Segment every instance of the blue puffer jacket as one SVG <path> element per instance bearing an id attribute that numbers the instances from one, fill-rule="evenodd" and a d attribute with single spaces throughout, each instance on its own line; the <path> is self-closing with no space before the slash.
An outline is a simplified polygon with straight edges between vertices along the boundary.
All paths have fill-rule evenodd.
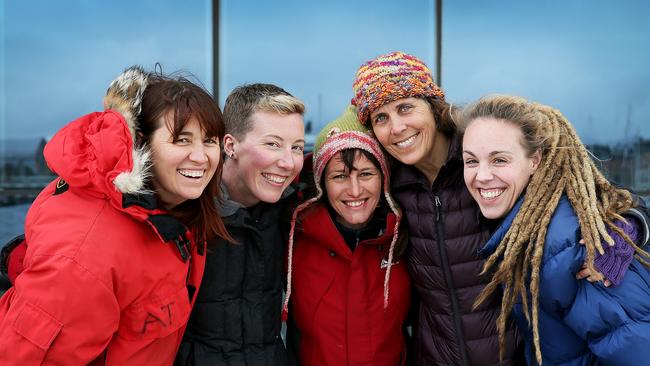
<path id="1" fill-rule="evenodd" d="M 540 342 L 544 365 L 650 365 L 650 271 L 635 259 L 631 263 L 620 286 L 607 288 L 600 283 L 576 280 L 575 275 L 583 265 L 586 252 L 584 246 L 578 243 L 581 237 L 578 219 L 568 199 L 563 195 L 552 218 L 547 232 L 540 276 L 539 309 L 539 326 Z M 510 227 L 524 200 L 520 199 L 481 251 L 482 255 L 487 256 L 494 252 Z M 532 329 L 525 319 L 522 307 L 518 302 L 512 311 L 519 328 L 523 330 L 526 346 L 526 357 L 530 365 L 535 359 L 533 345 Z"/>

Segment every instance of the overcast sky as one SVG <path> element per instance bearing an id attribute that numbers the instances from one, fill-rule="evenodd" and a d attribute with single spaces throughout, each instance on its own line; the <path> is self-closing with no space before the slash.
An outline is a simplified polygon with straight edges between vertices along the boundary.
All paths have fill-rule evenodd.
<path id="1" fill-rule="evenodd" d="M 488 93 L 515 93 L 556 107 L 568 116 L 586 142 L 609 142 L 638 133 L 650 138 L 650 2 L 641 0 L 613 1 L 598 0 L 512 1 L 449 0 L 444 2 L 442 86 L 451 102 L 464 104 Z M 73 118 L 101 108 L 101 99 L 109 82 L 125 67 L 137 63 L 151 69 L 156 61 L 162 63 L 165 71 L 189 70 L 211 90 L 212 66 L 211 2 L 204 0 L 178 1 L 145 0 L 108 2 L 75 0 L 0 0 L 1 54 L 0 75 L 2 79 L 0 137 L 15 138 L 49 136 Z M 219 97 L 221 106 L 231 88 L 245 82 L 274 82 L 307 102 L 307 118 L 318 126 L 338 116 L 352 96 L 351 85 L 358 65 L 377 55 L 399 49 L 421 57 L 434 71 L 434 0 L 372 1 L 297 1 L 221 1 Z M 629 114 L 631 123 L 625 128 Z"/>

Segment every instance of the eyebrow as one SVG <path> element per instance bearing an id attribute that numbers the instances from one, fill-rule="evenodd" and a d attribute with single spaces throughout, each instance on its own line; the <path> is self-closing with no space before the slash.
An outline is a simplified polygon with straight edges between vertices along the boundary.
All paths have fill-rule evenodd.
<path id="1" fill-rule="evenodd" d="M 370 166 L 359 169 L 357 167 L 357 170 L 362 171 L 375 170 L 379 170 L 378 168 L 373 165 L 374 166 Z"/>
<path id="2" fill-rule="evenodd" d="M 194 135 L 193 133 L 189 131 L 184 130 L 180 132 L 175 136 L 173 136 L 173 138 L 174 140 L 179 138 L 182 137 L 194 137 Z"/>
<path id="3" fill-rule="evenodd" d="M 274 138 L 279 140 L 284 141 L 285 139 L 278 135 L 268 135 L 265 137 L 269 137 Z M 300 139 L 295 141 L 295 142 L 301 143 L 301 141 L 304 145 L 305 141 L 304 139 Z"/>
<path id="4" fill-rule="evenodd" d="M 489 153 L 489 156 L 492 156 L 500 154 L 512 155 L 512 152 L 503 150 L 499 150 L 497 151 L 493 151 Z M 463 150 L 463 153 L 466 153 L 473 156 L 477 156 L 474 153 L 468 150 Z"/>
<path id="5" fill-rule="evenodd" d="M 494 151 L 490 152 L 489 156 L 490 155 L 491 156 L 495 155 L 500 154 L 512 155 L 512 152 L 503 150 L 504 151 Z"/>

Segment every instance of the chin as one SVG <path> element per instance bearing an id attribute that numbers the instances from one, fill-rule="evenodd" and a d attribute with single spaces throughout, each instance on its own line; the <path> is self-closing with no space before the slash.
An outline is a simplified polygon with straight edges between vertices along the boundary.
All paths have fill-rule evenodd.
<path id="1" fill-rule="evenodd" d="M 259 201 L 269 203 L 275 203 L 279 201 L 281 197 L 281 191 L 279 194 L 273 193 L 268 193 L 264 192 L 264 193 L 256 195 L 256 197 Z"/>
<path id="2" fill-rule="evenodd" d="M 485 209 L 481 208 L 481 211 L 484 217 L 488 219 L 498 219 L 504 217 L 508 212 L 498 208 L 489 208 Z"/>
<path id="3" fill-rule="evenodd" d="M 395 157 L 402 163 L 408 165 L 414 165 L 418 163 L 422 158 L 422 153 L 421 155 L 418 151 L 414 151 L 409 153 L 399 155 L 399 157 Z"/>
<path id="4" fill-rule="evenodd" d="M 198 192 L 194 192 L 186 194 L 183 198 L 186 200 L 192 200 L 200 198 L 203 192 L 203 190 L 202 190 Z"/>

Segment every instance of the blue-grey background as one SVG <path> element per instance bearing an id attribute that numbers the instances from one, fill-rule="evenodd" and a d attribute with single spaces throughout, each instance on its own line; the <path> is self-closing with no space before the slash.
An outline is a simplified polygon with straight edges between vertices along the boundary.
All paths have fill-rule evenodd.
<path id="1" fill-rule="evenodd" d="M 218 85 L 213 85 L 212 0 L 116 0 L 110 1 L 70 0 L 0 0 L 0 165 L 24 158 L 29 162 L 40 139 L 47 138 L 72 119 L 102 108 L 101 100 L 109 82 L 127 66 L 138 63 L 150 69 L 159 61 L 166 72 L 179 70 L 191 73 L 208 89 L 217 88 L 221 106 L 231 88 L 245 82 L 273 82 L 285 88 L 307 103 L 306 120 L 312 122 L 314 132 L 339 114 L 352 96 L 351 86 L 356 69 L 363 62 L 382 53 L 400 50 L 420 56 L 434 71 L 434 0 L 373 0 L 344 1 L 278 0 L 274 1 L 220 0 Z M 515 0 L 448 0 L 443 2 L 442 85 L 448 100 L 456 104 L 468 103 L 487 93 L 516 94 L 557 107 L 569 117 L 586 143 L 624 144 L 639 136 L 650 137 L 650 13 L 650 1 L 563 0 L 537 1 Z M 0 241 L 20 230 L 26 205 L 0 209 Z"/>

